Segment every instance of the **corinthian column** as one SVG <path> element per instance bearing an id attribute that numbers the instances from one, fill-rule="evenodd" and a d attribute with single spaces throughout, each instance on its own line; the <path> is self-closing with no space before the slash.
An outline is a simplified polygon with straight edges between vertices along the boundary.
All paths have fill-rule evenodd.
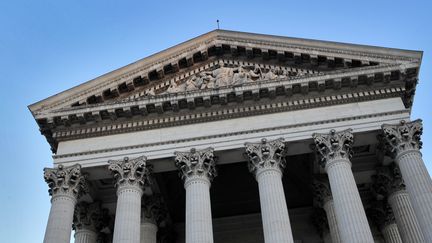
<path id="1" fill-rule="evenodd" d="M 149 184 L 150 167 L 146 165 L 146 157 L 142 156 L 131 160 L 127 156 L 123 160 L 113 161 L 109 161 L 109 169 L 113 174 L 116 181 L 117 193 L 117 202 L 114 229 L 113 243 L 140 243 L 140 226 L 141 204 L 141 199 L 144 187 Z"/>
<path id="2" fill-rule="evenodd" d="M 184 185 L 186 192 L 186 243 L 213 243 L 212 217 L 211 212 L 210 193 L 209 191 L 212 179 L 216 176 L 215 162 L 212 148 L 208 148 L 203 150 L 199 150 L 191 149 L 190 152 L 175 152 L 175 164 L 180 172 L 180 176 L 184 181 Z"/>
<path id="3" fill-rule="evenodd" d="M 89 204 L 85 202 L 82 202 L 77 205 L 75 209 L 73 227 L 75 231 L 75 243 L 96 243 L 99 231 L 102 225 L 102 214 L 99 202 Z"/>
<path id="4" fill-rule="evenodd" d="M 398 226 L 399 232 L 403 242 L 416 242 L 421 243 L 425 241 L 419 224 L 416 217 L 403 181 L 398 168 L 394 163 L 390 166 L 377 168 L 377 173 L 372 178 L 374 182 L 373 187 L 374 193 L 383 198 L 387 197 L 387 200 L 394 213 L 395 219 Z"/>
<path id="5" fill-rule="evenodd" d="M 160 225 L 165 218 L 167 213 L 162 204 L 162 198 L 158 195 L 154 195 L 150 196 L 144 196 L 141 214 L 141 236 L 140 243 L 156 243 L 157 239 L 158 225 Z"/>
<path id="6" fill-rule="evenodd" d="M 329 178 L 330 186 L 333 197 L 336 217 L 339 228 L 342 242 L 357 243 L 370 243 L 374 242 L 367 219 L 351 168 L 350 158 L 352 154 L 351 148 L 353 141 L 353 136 L 350 128 L 344 131 L 338 132 L 331 130 L 329 134 L 313 134 L 313 138 L 318 151 L 322 157 L 321 164 L 325 169 Z"/>
<path id="7" fill-rule="evenodd" d="M 383 236 L 386 243 L 401 243 L 403 242 L 398 229 L 393 212 L 390 206 L 384 201 L 374 201 L 370 209 L 368 209 L 368 212 L 374 222 L 380 230 Z M 404 241 L 407 242 L 419 242 L 417 241 Z"/>
<path id="8" fill-rule="evenodd" d="M 293 238 L 291 228 L 285 196 L 282 181 L 282 171 L 286 164 L 284 156 L 285 150 L 285 145 L 283 139 L 279 139 L 268 142 L 265 138 L 259 143 L 245 143 L 246 153 L 249 158 L 249 171 L 254 174 L 259 186 L 261 213 L 263 223 L 264 237 L 266 243 L 289 243 L 293 242 Z"/>
<path id="9" fill-rule="evenodd" d="M 72 228 L 74 209 L 78 198 L 85 190 L 85 179 L 81 173 L 81 166 L 78 164 L 68 167 L 60 165 L 56 168 L 44 168 L 44 178 L 49 187 L 49 193 L 52 197 L 51 202 L 51 207 L 48 221 L 44 239 L 44 243 L 69 243 Z"/>
<path id="10" fill-rule="evenodd" d="M 422 144 L 420 140 L 422 132 L 422 124 L 421 120 L 416 120 L 412 122 L 401 121 L 399 125 L 383 125 L 382 127 L 384 134 L 386 147 L 391 156 L 393 156 L 400 169 L 405 182 L 408 193 L 416 215 L 423 233 L 426 242 L 432 242 L 432 181 L 424 163 L 420 151 Z"/>
<path id="11" fill-rule="evenodd" d="M 319 180 L 315 180 L 313 184 L 314 192 L 315 196 L 315 200 L 319 207 L 324 208 L 326 215 L 326 221 L 327 219 L 331 238 L 333 243 L 342 243 L 337 222 L 336 217 L 333 198 L 327 181 Z"/>

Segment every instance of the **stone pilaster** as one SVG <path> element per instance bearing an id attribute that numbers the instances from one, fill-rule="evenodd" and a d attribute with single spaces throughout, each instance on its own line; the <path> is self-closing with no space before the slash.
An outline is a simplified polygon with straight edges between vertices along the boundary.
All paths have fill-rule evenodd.
<path id="1" fill-rule="evenodd" d="M 397 166 L 394 163 L 389 166 L 377 168 L 377 173 L 372 178 L 374 182 L 373 186 L 373 190 L 377 197 L 383 199 L 387 198 L 387 200 L 394 213 L 397 225 L 403 242 L 424 242 L 424 238 L 419 224 L 413 209 L 407 192 L 405 189 L 405 185 Z"/>
<path id="2" fill-rule="evenodd" d="M 394 157 L 395 161 L 399 167 L 405 182 L 408 193 L 426 242 L 432 242 L 432 180 L 423 161 L 420 151 L 422 144 L 420 139 L 422 132 L 422 124 L 421 120 L 416 120 L 412 122 L 401 121 L 399 125 L 390 125 L 386 124 L 382 126 L 386 147 L 389 154 Z"/>
<path id="3" fill-rule="evenodd" d="M 331 192 L 328 182 L 321 179 L 319 180 L 314 180 L 313 185 L 315 200 L 319 207 L 324 208 L 326 215 L 326 220 L 328 220 L 328 225 L 332 243 L 338 243 L 342 242 L 337 223 L 335 211 L 333 198 Z"/>
<path id="4" fill-rule="evenodd" d="M 368 212 L 372 219 L 372 220 L 377 226 L 380 230 L 384 238 L 386 243 L 402 243 L 402 239 L 399 233 L 398 227 L 395 220 L 395 217 L 391 208 L 386 202 L 382 200 L 383 201 L 373 201 L 371 208 L 368 209 Z"/>
<path id="5" fill-rule="evenodd" d="M 44 243 L 69 243 L 71 234 L 74 211 L 75 206 L 80 195 L 87 190 L 84 176 L 81 173 L 81 166 L 78 164 L 67 167 L 60 165 L 56 168 L 44 168 L 44 178 L 49 187 L 49 193 L 52 197 L 51 202 L 51 207 L 48 221 L 44 239 Z"/>
<path id="6" fill-rule="evenodd" d="M 80 202 L 82 203 L 77 204 L 75 208 L 74 219 L 72 227 L 75 231 L 75 243 L 96 243 L 97 241 L 99 231 L 102 225 L 102 213 L 100 203 L 96 202 L 91 204 L 84 202 Z"/>
<path id="7" fill-rule="evenodd" d="M 282 181 L 282 172 L 285 165 L 285 145 L 283 139 L 279 139 L 268 142 L 265 138 L 259 143 L 245 143 L 246 153 L 249 159 L 249 171 L 254 174 L 258 183 L 260 199 L 261 211 L 264 233 L 264 238 L 266 243 L 293 242 L 293 238 L 283 186 Z"/>
<path id="8" fill-rule="evenodd" d="M 328 175 L 331 190 L 334 202 L 334 206 L 342 242 L 359 243 L 374 242 L 372 235 L 363 206 L 351 168 L 351 164 L 350 159 L 352 155 L 353 136 L 350 128 L 344 131 L 338 132 L 331 130 L 329 134 L 312 134 L 317 150 L 321 157 L 321 164 L 325 169 Z"/>
<path id="9" fill-rule="evenodd" d="M 161 223 L 165 220 L 167 213 L 163 206 L 162 199 L 160 195 L 154 195 L 150 196 L 144 196 L 143 199 L 141 214 L 141 234 L 140 243 L 156 243 L 157 237 L 158 228 Z"/>
<path id="10" fill-rule="evenodd" d="M 186 192 L 186 243 L 213 243 L 213 234 L 211 208 L 210 195 L 210 190 L 211 182 L 216 175 L 215 160 L 212 147 L 207 149 L 199 150 L 191 149 L 190 152 L 175 152 L 175 164 L 179 171 L 179 175 L 184 181 L 184 185 Z"/>
<path id="11" fill-rule="evenodd" d="M 150 166 L 147 166 L 146 161 L 146 157 L 142 156 L 134 159 L 130 159 L 126 156 L 123 160 L 109 161 L 109 169 L 113 174 L 116 182 L 117 192 L 117 203 L 114 230 L 113 243 L 140 243 L 141 199 L 144 187 L 149 184 Z"/>

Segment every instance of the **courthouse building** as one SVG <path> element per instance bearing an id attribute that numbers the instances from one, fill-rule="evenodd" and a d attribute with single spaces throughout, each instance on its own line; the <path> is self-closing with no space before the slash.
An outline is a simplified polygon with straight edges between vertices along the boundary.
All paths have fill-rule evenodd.
<path id="1" fill-rule="evenodd" d="M 30 110 L 53 152 L 53 167 L 45 169 L 43 175 L 49 189 L 51 208 L 45 234 L 44 243 L 68 243 L 73 236 L 78 243 L 167 243 L 171 242 L 202 243 L 305 243 L 432 242 L 432 182 L 421 156 L 422 121 L 410 117 L 423 52 L 220 30 L 215 30 L 125 66 L 29 106 Z"/>

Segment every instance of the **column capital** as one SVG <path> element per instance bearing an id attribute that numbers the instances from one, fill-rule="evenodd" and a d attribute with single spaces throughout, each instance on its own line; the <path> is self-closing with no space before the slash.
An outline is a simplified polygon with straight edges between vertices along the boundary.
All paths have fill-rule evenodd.
<path id="1" fill-rule="evenodd" d="M 333 199 L 332 196 L 330 186 L 327 180 L 321 179 L 315 179 L 312 184 L 315 202 L 319 205 L 318 206 L 322 208 L 326 203 L 327 202 Z"/>
<path id="2" fill-rule="evenodd" d="M 141 222 L 149 222 L 154 224 L 158 226 L 163 223 L 163 222 L 166 218 L 168 213 L 164 205 L 162 197 L 158 194 L 150 196 L 144 196 L 143 199 L 141 214 Z"/>
<path id="3" fill-rule="evenodd" d="M 349 160 L 352 156 L 352 145 L 354 141 L 354 138 L 352 133 L 352 129 L 348 129 L 341 131 L 337 132 L 333 129 L 327 134 L 315 133 L 312 135 L 317 151 L 321 156 L 321 160 L 320 165 L 324 168 L 328 167 L 328 162 L 332 160 L 340 159 L 344 159 Z"/>
<path id="4" fill-rule="evenodd" d="M 249 160 L 248 166 L 250 172 L 256 175 L 259 170 L 268 169 L 276 169 L 282 172 L 286 165 L 285 156 L 285 146 L 284 139 L 280 138 L 275 140 L 268 141 L 267 139 L 263 138 L 261 142 L 255 143 L 246 142 L 245 145 L 246 154 Z"/>
<path id="5" fill-rule="evenodd" d="M 103 224 L 102 219 L 103 221 L 101 206 L 99 202 L 91 203 L 92 204 L 85 202 L 81 202 L 76 205 L 74 213 L 73 223 L 72 227 L 75 231 L 80 230 L 90 230 L 94 232 L 98 232 L 101 228 Z"/>
<path id="6" fill-rule="evenodd" d="M 367 210 L 368 214 L 372 220 L 380 229 L 384 228 L 388 225 L 393 224 L 395 224 L 395 217 L 393 212 L 391 208 L 386 201 L 382 200 L 378 201 L 376 201 L 372 202 L 371 207 Z"/>
<path id="7" fill-rule="evenodd" d="M 398 166 L 394 162 L 388 166 L 378 167 L 376 170 L 376 174 L 372 176 L 373 183 L 372 188 L 373 192 L 382 199 L 389 196 L 395 192 L 405 190 L 405 184 L 403 180 Z"/>
<path id="8" fill-rule="evenodd" d="M 190 179 L 197 178 L 203 178 L 211 181 L 217 176 L 217 172 L 215 166 L 214 148 L 208 148 L 200 150 L 195 150 L 197 149 L 193 148 L 188 152 L 183 152 L 177 151 L 173 154 L 175 154 L 175 164 L 179 171 L 179 175 L 185 182 Z"/>
<path id="9" fill-rule="evenodd" d="M 400 154 L 406 151 L 415 150 L 420 150 L 422 146 L 421 137 L 423 128 L 421 119 L 418 119 L 411 122 L 407 122 L 402 119 L 399 124 L 395 125 L 389 124 L 384 124 L 382 125 L 384 145 L 386 150 L 390 156 L 395 157 Z"/>
<path id="10" fill-rule="evenodd" d="M 112 173 L 116 181 L 115 184 L 117 188 L 133 186 L 131 187 L 137 187 L 142 190 L 147 185 L 151 184 L 149 176 L 151 171 L 151 166 L 146 164 L 147 159 L 144 155 L 136 158 L 132 159 L 125 157 L 121 160 L 110 160 L 108 168 Z"/>
<path id="11" fill-rule="evenodd" d="M 64 195 L 72 197 L 76 199 L 78 198 L 83 194 L 88 191 L 85 176 L 81 172 L 81 165 L 77 164 L 71 166 L 67 166 L 60 165 L 56 168 L 44 168 L 44 178 L 49 187 L 48 191 L 50 196 L 54 197 L 58 195 Z"/>

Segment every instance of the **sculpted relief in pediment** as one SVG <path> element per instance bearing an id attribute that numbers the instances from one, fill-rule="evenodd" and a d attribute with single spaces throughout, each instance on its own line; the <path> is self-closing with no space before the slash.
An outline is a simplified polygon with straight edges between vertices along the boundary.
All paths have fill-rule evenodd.
<path id="1" fill-rule="evenodd" d="M 290 77 L 304 75 L 304 73 L 286 67 L 272 66 L 267 66 L 256 64 L 248 64 L 244 65 L 240 64 L 228 64 L 221 61 L 210 70 L 206 70 L 195 74 L 185 79 L 171 82 L 169 86 L 164 93 L 176 93 L 188 91 L 208 89 L 230 86 L 239 86 L 243 84 L 252 82 L 285 79 Z"/>

